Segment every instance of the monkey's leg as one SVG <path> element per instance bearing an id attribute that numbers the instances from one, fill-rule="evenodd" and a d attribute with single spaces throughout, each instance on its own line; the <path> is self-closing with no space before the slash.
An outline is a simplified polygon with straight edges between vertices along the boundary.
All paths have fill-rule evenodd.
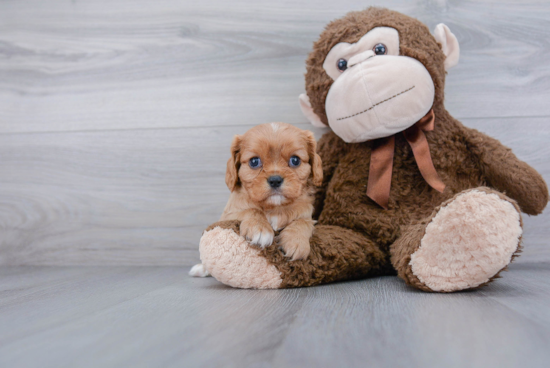
<path id="1" fill-rule="evenodd" d="M 511 261 L 519 251 L 522 232 L 522 222 L 519 209 L 516 202 L 497 191 L 482 187 L 461 192 L 434 210 L 432 215 L 420 223 L 402 228 L 402 235 L 390 248 L 391 260 L 400 277 L 410 285 L 426 291 L 449 292 L 474 288 L 484 285 L 492 281 Z"/>
<path id="2" fill-rule="evenodd" d="M 389 259 L 389 254 L 363 235 L 341 227 L 320 225 L 316 226 L 310 242 L 311 251 L 306 260 L 290 261 L 276 243 L 264 249 L 252 246 L 239 234 L 238 222 L 225 221 L 211 225 L 204 233 L 200 243 L 201 259 L 207 270 L 219 281 L 233 287 L 244 288 L 284 288 L 310 286 L 342 280 L 389 274 L 395 273 Z"/>

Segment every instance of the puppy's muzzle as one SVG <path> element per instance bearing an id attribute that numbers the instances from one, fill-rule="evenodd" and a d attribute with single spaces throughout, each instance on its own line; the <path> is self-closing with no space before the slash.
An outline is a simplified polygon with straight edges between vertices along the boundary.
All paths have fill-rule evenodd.
<path id="1" fill-rule="evenodd" d="M 284 179 L 280 176 L 278 175 L 274 175 L 276 176 L 270 176 L 267 180 L 267 181 L 271 188 L 275 189 L 278 188 L 282 185 Z"/>

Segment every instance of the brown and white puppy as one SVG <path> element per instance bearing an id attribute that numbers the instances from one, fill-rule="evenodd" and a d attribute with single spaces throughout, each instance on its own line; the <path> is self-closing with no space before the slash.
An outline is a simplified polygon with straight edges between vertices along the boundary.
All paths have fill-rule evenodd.
<path id="1" fill-rule="evenodd" d="M 231 157 L 228 161 L 225 181 L 231 192 L 229 200 L 219 221 L 232 220 L 240 220 L 240 234 L 252 243 L 263 248 L 272 245 L 276 231 L 281 231 L 277 239 L 286 256 L 294 260 L 307 258 L 310 251 L 310 240 L 314 227 L 312 217 L 315 186 L 320 186 L 323 176 L 321 159 L 316 152 L 316 143 L 313 133 L 285 123 L 269 123 L 254 127 L 241 136 L 235 136 L 231 145 Z M 193 276 L 208 276 L 208 272 L 200 264 L 193 267 L 189 273 Z"/>

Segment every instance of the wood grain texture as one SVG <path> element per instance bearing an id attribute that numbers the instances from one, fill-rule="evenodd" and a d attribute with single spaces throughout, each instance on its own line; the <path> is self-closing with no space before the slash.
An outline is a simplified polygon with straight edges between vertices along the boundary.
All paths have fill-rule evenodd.
<path id="1" fill-rule="evenodd" d="M 75 264 L 155 264 L 188 265 L 198 262 L 198 242 L 205 227 L 218 220 L 230 194 L 224 182 L 225 168 L 232 134 L 245 133 L 247 127 L 210 128 L 105 131 L 39 134 L 0 135 L 0 182 L 2 186 L 0 209 L 0 226 L 4 233 L 0 240 L 0 264 L 45 264 L 52 265 Z"/>
<path id="2" fill-rule="evenodd" d="M 79 264 L 190 265 L 198 262 L 198 242 L 204 228 L 219 219 L 229 193 L 224 182 L 225 163 L 228 156 L 231 135 L 243 133 L 248 127 L 231 127 L 54 133 L 0 135 L 0 181 L 2 188 L 0 208 L 0 225 L 4 232 L 0 240 L 0 264 L 41 264 L 50 265 Z M 548 163 L 550 135 L 545 118 L 465 120 L 465 122 L 500 139 L 515 150 L 519 157 L 529 162 L 550 181 L 550 167 Z M 546 213 L 537 217 L 525 217 L 525 251 L 518 261 L 550 260 L 548 217 Z"/>
<path id="3" fill-rule="evenodd" d="M 550 66 L 546 61 L 550 53 L 550 5 L 543 1 L 357 1 L 320 2 L 296 1 L 265 2 L 251 1 L 151 2 L 119 1 L 47 2 L 26 0 L 0 2 L 0 234 L 0 264 L 23 265 L 190 265 L 198 261 L 198 241 L 204 227 L 217 220 L 228 196 L 223 177 L 231 135 L 245 132 L 249 126 L 270 121 L 285 121 L 309 129 L 298 108 L 297 97 L 303 90 L 304 62 L 314 40 L 328 21 L 369 5 L 382 5 L 419 18 L 432 28 L 441 21 L 449 25 L 461 43 L 461 62 L 447 74 L 446 105 L 450 112 L 465 123 L 498 138 L 550 180 L 549 148 L 550 90 Z M 550 260 L 548 214 L 525 219 L 525 252 L 518 262 Z"/>
<path id="4" fill-rule="evenodd" d="M 462 53 L 460 64 L 449 73 L 446 104 L 455 117 L 550 116 L 550 66 L 546 61 L 550 55 L 550 7 L 546 1 L 362 1 L 357 0 L 312 2 L 304 1 L 158 1 L 154 3 L 129 1 L 42 2 L 38 0 L 0 2 L 0 132 L 22 132 L 232 125 L 274 121 L 297 123 L 305 121 L 298 110 L 297 97 L 303 90 L 304 62 L 313 42 L 327 23 L 351 10 L 358 10 L 370 5 L 382 5 L 418 18 L 432 29 L 440 22 L 448 24 L 460 41 Z"/>
<path id="5" fill-rule="evenodd" d="M 243 290 L 228 288 L 211 278 L 197 279 L 186 276 L 186 267 L 0 267 L 0 367 L 26 367 L 231 367 L 434 367 L 467 368 L 546 367 L 550 357 L 550 315 L 547 307 L 550 301 L 550 262 L 527 265 L 512 265 L 505 277 L 478 291 L 449 294 L 433 294 L 421 292 L 408 287 L 396 276 L 289 290 Z"/>

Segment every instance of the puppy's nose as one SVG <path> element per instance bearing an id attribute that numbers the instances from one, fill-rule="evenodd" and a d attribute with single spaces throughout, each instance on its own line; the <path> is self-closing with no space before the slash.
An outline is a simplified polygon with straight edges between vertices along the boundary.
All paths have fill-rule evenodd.
<path id="1" fill-rule="evenodd" d="M 270 176 L 267 180 L 271 188 L 276 188 L 280 187 L 283 182 L 284 179 L 281 176 L 277 175 L 275 176 Z"/>

